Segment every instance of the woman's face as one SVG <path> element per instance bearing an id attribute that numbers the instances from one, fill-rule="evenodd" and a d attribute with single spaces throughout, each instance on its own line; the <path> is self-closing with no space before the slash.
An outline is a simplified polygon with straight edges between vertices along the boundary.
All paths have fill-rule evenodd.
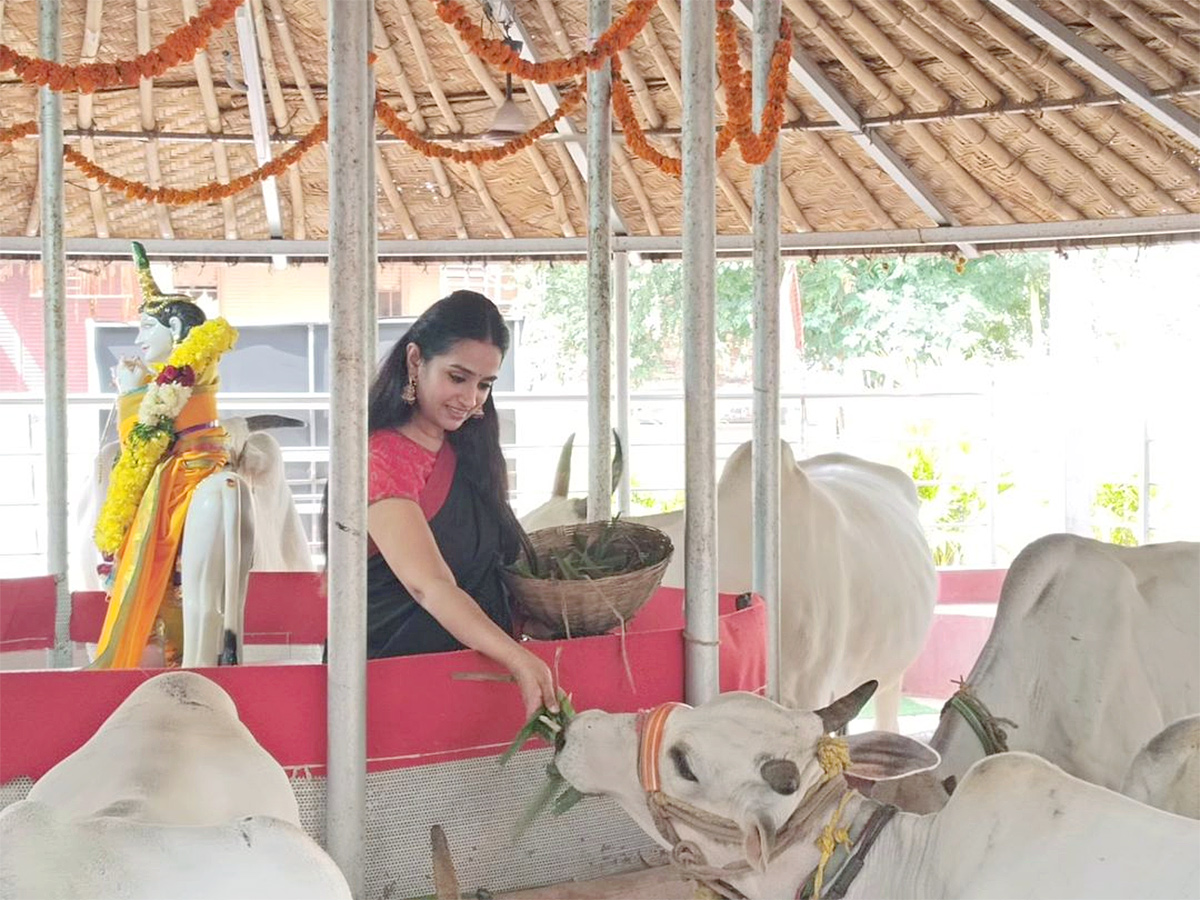
<path id="1" fill-rule="evenodd" d="M 420 359 L 418 347 L 409 344 L 409 372 L 417 372 L 417 414 L 446 431 L 455 431 L 483 406 L 499 373 L 502 357 L 500 350 L 490 342 L 466 339 L 457 342 L 445 353 L 428 360 Z"/>

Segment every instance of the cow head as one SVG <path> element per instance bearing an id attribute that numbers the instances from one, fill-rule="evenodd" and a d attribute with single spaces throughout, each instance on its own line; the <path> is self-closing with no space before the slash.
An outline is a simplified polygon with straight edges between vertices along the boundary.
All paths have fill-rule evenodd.
<path id="1" fill-rule="evenodd" d="M 777 833 L 828 779 L 817 753 L 824 736 L 852 720 L 876 688 L 872 681 L 822 710 L 797 713 L 759 696 L 740 692 L 725 694 L 698 708 L 679 705 L 665 713 L 663 707 L 648 716 L 612 715 L 595 710 L 582 713 L 571 723 L 556 762 L 560 772 L 577 790 L 614 798 L 646 832 L 668 848 L 687 840 L 699 847 L 710 867 L 747 865 L 761 874 L 770 863 Z M 898 777 L 937 766 L 937 753 L 919 742 L 891 733 L 873 732 L 848 738 L 851 764 L 845 773 L 872 781 Z M 693 816 L 683 816 L 673 823 L 676 841 L 652 810 L 662 807 L 656 792 L 674 805 L 698 810 L 719 828 L 697 827 Z M 822 823 L 812 824 L 814 840 Z"/>
<path id="2" fill-rule="evenodd" d="M 581 523 L 587 521 L 587 500 L 583 498 L 568 498 L 568 494 L 573 446 L 575 436 L 572 432 L 561 449 L 550 500 L 521 517 L 521 525 L 529 532 L 545 528 Z M 614 492 L 618 487 L 623 469 L 623 448 L 619 435 L 614 431 L 614 448 L 611 485 Z"/>

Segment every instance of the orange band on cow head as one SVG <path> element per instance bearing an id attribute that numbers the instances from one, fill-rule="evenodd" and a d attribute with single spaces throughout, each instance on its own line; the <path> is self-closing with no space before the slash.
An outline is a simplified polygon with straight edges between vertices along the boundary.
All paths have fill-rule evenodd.
<path id="1" fill-rule="evenodd" d="M 666 702 L 651 710 L 640 712 L 637 719 L 639 738 L 639 777 L 644 791 L 648 793 L 659 792 L 661 785 L 658 758 L 662 743 L 667 718 L 676 709 L 687 705 L 679 702 Z"/>

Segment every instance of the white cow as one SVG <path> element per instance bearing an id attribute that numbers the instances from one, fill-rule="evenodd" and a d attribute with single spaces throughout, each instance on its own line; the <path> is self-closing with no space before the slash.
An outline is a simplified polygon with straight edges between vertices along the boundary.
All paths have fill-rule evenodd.
<path id="1" fill-rule="evenodd" d="M 1122 785 L 1123 793 L 1157 808 L 1200 820 L 1200 715 L 1192 715 L 1174 722 L 1153 738 L 1134 759 Z"/>
<path id="2" fill-rule="evenodd" d="M 298 808 L 285 773 L 240 721 L 232 700 L 218 685 L 195 673 L 175 670 L 139 685 L 84 745 L 44 775 L 25 799 L 0 812 L 0 898 L 77 898 L 81 900 L 180 897 L 350 898 L 349 888 L 336 865 L 300 827 Z"/>
<path id="3" fill-rule="evenodd" d="M 1017 752 L 995 756 L 974 766 L 944 809 L 926 817 L 895 811 L 848 788 L 839 772 L 837 748 L 823 736 L 851 719 L 870 695 L 870 683 L 819 712 L 791 711 L 753 694 L 727 693 L 698 708 L 659 709 L 646 718 L 587 711 L 570 723 L 555 764 L 577 790 L 612 797 L 650 835 L 671 851 L 674 863 L 723 895 L 759 900 L 808 896 L 936 898 L 1200 898 L 1200 822 L 1166 813 L 1070 776 L 1039 757 Z M 849 772 L 871 779 L 894 777 L 934 766 L 937 753 L 909 738 L 881 731 L 849 737 Z M 815 883 L 820 868 L 821 891 L 805 893 L 801 887 Z"/>
<path id="4" fill-rule="evenodd" d="M 922 648 L 932 620 L 937 588 L 936 572 L 918 517 L 918 500 L 912 480 L 898 469 L 843 454 L 827 454 L 796 463 L 788 443 L 781 444 L 781 630 L 783 646 L 781 696 L 786 705 L 799 709 L 817 708 L 871 678 L 882 684 L 876 699 L 876 723 L 881 728 L 897 731 L 902 674 Z M 718 589 L 739 594 L 752 588 L 751 443 L 739 445 L 727 462 L 718 485 Z M 567 476 L 561 461 L 554 499 L 521 519 L 527 530 L 582 520 L 583 514 L 565 494 Z M 667 532 L 678 549 L 662 581 L 667 586 L 683 587 L 683 510 L 636 520 Z"/>
<path id="5" fill-rule="evenodd" d="M 183 666 L 191 667 L 241 661 L 245 593 L 250 568 L 268 571 L 312 570 L 312 562 L 306 536 L 286 480 L 282 452 L 276 439 L 261 429 L 299 423 L 276 416 L 224 418 L 221 423 L 230 437 L 230 466 L 201 481 L 192 495 L 180 550 L 184 625 Z M 95 590 L 102 588 L 95 566 L 101 561 L 92 534 L 120 445 L 113 441 L 103 446 L 96 457 L 92 480 L 75 503 L 76 543 L 73 561 L 72 588 Z M 144 665 L 162 665 L 160 658 L 147 658 Z"/>
<path id="6" fill-rule="evenodd" d="M 960 777 L 987 752 L 1008 749 L 1037 753 L 1077 777 L 1119 791 L 1135 754 L 1171 721 L 1200 711 L 1200 669 L 1195 662 L 1200 640 L 1200 544 L 1179 542 L 1131 549 L 1066 534 L 1046 536 L 1030 544 L 1016 557 L 1005 579 L 992 632 L 967 680 L 965 688 L 947 708 L 930 743 L 943 759 L 933 776 L 881 787 L 875 795 L 918 813 L 938 808 L 947 799 L 941 783 Z M 1007 740 L 996 747 L 986 728 L 982 739 L 967 719 L 997 723 Z"/>
<path id="7" fill-rule="evenodd" d="M 257 531 L 252 568 L 265 571 L 310 571 L 313 565 L 306 535 L 287 482 L 282 452 L 278 441 L 264 429 L 300 424 L 297 420 L 276 416 L 222 417 L 221 424 L 230 436 L 231 466 L 250 488 Z M 70 582 L 72 590 L 102 590 L 103 586 L 96 568 L 102 561 L 93 539 L 96 519 L 108 487 L 110 474 L 120 449 L 116 441 L 102 445 L 94 461 L 91 477 L 74 502 L 72 533 L 75 539 L 71 560 Z"/>

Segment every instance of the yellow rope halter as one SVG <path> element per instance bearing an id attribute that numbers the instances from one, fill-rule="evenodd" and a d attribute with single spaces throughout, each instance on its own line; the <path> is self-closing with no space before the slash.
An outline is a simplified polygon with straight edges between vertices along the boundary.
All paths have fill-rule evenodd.
<path id="1" fill-rule="evenodd" d="M 848 827 L 839 827 L 841 816 L 848 801 L 853 794 L 853 790 L 846 790 L 843 795 L 830 821 L 821 831 L 815 843 L 820 851 L 820 857 L 813 881 L 813 898 L 820 898 L 822 888 L 825 868 L 835 851 L 838 844 L 842 844 L 849 849 L 851 845 Z M 825 775 L 825 783 L 843 773 L 851 764 L 848 743 L 844 738 L 823 735 L 819 740 L 817 748 L 817 759 Z"/>

